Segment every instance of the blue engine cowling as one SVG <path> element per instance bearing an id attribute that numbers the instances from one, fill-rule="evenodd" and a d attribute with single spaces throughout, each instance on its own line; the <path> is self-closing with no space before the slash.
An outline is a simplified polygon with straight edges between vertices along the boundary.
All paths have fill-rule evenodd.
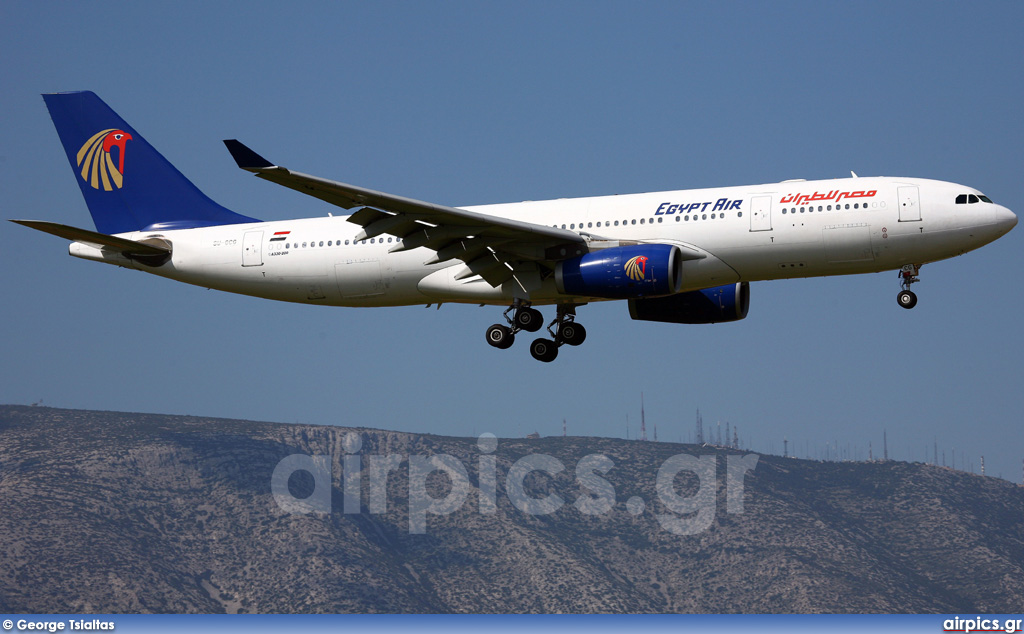
<path id="1" fill-rule="evenodd" d="M 682 283 L 682 255 L 679 247 L 663 244 L 647 244 L 603 249 L 557 263 L 555 271 L 556 288 L 562 294 L 613 299 L 627 299 L 670 295 L 678 292 Z"/>
<path id="2" fill-rule="evenodd" d="M 746 318 L 749 307 L 749 284 L 744 282 L 677 294 L 667 297 L 644 299 L 633 299 L 629 301 L 629 308 L 632 319 L 639 320 L 689 324 L 702 324 L 737 321 Z"/>

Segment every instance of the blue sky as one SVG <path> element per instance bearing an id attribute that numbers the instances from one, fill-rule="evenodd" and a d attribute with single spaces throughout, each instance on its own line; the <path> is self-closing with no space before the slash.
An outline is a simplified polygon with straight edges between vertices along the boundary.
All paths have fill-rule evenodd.
<path id="1" fill-rule="evenodd" d="M 549 3 L 49 3 L 7 2 L 0 5 L 2 217 L 41 219 L 93 227 L 39 93 L 93 89 L 214 200 L 241 213 L 269 220 L 325 215 L 335 208 L 239 171 L 219 140 L 237 137 L 274 161 L 301 171 L 424 200 L 463 205 L 835 177 L 857 174 L 938 178 L 974 186 L 1018 213 L 1024 212 L 1022 83 L 1024 4 L 1017 2 L 921 3 Z M 1023 452 L 1021 229 L 978 251 L 924 268 L 916 310 L 898 308 L 896 274 L 755 283 L 747 320 L 708 327 L 632 322 L 623 302 L 581 308 L 589 340 L 548 366 L 532 360 L 523 341 L 507 352 L 487 347 L 483 333 L 502 311 L 473 306 L 343 309 L 283 304 L 214 292 L 68 257 L 64 241 L 5 222 L 0 228 L 2 281 L 0 402 L 201 415 L 467 435 L 558 434 L 565 417 L 572 435 L 624 436 L 626 415 L 636 427 L 642 390 L 649 427 L 656 423 L 662 440 L 688 439 L 699 406 L 707 426 L 730 421 L 753 449 L 822 453 L 827 442 L 863 455 L 888 433 L 890 456 L 930 461 L 932 444 L 976 465 L 984 454 L 987 473 L 1020 482 Z"/>

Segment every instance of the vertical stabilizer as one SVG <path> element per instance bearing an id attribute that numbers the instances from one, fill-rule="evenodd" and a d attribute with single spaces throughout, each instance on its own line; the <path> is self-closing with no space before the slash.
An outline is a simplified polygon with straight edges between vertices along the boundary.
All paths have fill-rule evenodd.
<path id="1" fill-rule="evenodd" d="M 107 235 L 141 230 L 165 230 L 253 222 L 259 221 L 228 210 L 207 197 L 94 93 L 86 91 L 42 95 L 98 231 Z"/>

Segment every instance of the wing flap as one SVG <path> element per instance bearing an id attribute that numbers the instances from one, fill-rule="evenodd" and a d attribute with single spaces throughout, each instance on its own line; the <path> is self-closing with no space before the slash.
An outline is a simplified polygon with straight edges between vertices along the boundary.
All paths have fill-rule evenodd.
<path id="1" fill-rule="evenodd" d="M 363 230 L 354 237 L 357 241 L 378 236 L 385 233 L 400 237 L 404 237 L 415 230 L 418 225 L 416 221 L 403 214 L 396 214 L 387 216 L 363 226 Z"/>

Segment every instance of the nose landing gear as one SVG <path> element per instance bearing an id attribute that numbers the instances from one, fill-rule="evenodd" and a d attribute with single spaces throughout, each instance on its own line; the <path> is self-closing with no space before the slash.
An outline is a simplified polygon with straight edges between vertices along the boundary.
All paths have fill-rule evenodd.
<path id="1" fill-rule="evenodd" d="M 910 290 L 911 284 L 921 281 L 918 276 L 920 266 L 911 264 L 909 265 L 904 265 L 899 272 L 902 290 L 898 294 L 897 299 L 898 303 L 902 308 L 911 309 L 915 307 L 917 303 L 917 295 Z"/>

